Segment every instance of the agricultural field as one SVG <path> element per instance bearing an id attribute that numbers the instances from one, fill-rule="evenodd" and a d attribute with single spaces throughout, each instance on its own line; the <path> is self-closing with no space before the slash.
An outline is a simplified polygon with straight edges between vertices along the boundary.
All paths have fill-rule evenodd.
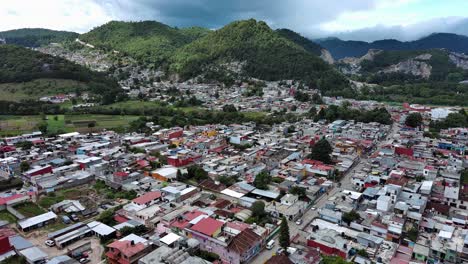
<path id="1" fill-rule="evenodd" d="M 38 115 L 30 116 L 0 116 L 0 136 L 12 136 L 38 130 L 38 125 L 43 122 L 47 122 L 47 131 L 50 133 L 63 133 L 76 131 L 84 133 L 99 131 L 106 129 L 116 129 L 121 131 L 125 131 L 131 121 L 136 120 L 139 116 L 103 115 L 94 115 L 90 114 L 88 115 L 47 115 L 46 120 L 43 120 L 43 116 Z"/>
<path id="2" fill-rule="evenodd" d="M 33 81 L 18 83 L 4 83 L 0 84 L 0 100 L 11 101 L 19 101 L 28 99 L 32 99 L 36 100 L 43 96 L 48 96 L 57 94 L 74 92 L 77 90 L 82 90 L 82 91 L 87 89 L 87 85 L 84 83 L 72 80 L 58 79 L 38 79 Z"/>

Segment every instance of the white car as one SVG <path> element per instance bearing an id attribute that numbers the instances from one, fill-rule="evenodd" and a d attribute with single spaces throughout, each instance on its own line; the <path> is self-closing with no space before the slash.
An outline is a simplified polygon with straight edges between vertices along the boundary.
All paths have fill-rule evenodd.
<path id="1" fill-rule="evenodd" d="M 302 219 L 298 219 L 295 223 L 298 225 L 301 225 L 302 223 Z"/>
<path id="2" fill-rule="evenodd" d="M 55 246 L 55 242 L 52 240 L 46 240 L 45 243 L 45 245 L 50 246 L 48 247 L 52 247 Z"/>

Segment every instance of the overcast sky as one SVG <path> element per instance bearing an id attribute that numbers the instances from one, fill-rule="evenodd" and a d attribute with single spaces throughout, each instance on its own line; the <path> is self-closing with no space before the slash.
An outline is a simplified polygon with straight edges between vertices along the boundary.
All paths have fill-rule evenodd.
<path id="1" fill-rule="evenodd" d="M 155 20 L 174 26 L 201 26 L 216 29 L 234 20 L 253 18 L 266 21 L 273 28 L 289 28 L 311 38 L 334 36 L 346 39 L 364 40 L 368 41 L 385 38 L 396 38 L 402 40 L 411 40 L 435 32 L 450 32 L 468 35 L 468 0 L 305 0 L 111 0 L 0 0 L 0 30 L 5 30 L 28 27 L 38 27 L 73 31 L 82 33 L 111 20 L 137 21 L 142 20 Z"/>

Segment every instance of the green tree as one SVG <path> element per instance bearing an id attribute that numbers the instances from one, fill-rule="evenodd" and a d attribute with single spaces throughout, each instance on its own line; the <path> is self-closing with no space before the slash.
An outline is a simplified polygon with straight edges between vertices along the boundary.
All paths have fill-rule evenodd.
<path id="1" fill-rule="evenodd" d="M 286 217 L 283 216 L 281 222 L 279 233 L 279 243 L 282 248 L 287 249 L 290 245 L 290 237 L 288 221 L 287 221 Z"/>
<path id="2" fill-rule="evenodd" d="M 265 209 L 265 205 L 263 201 L 257 201 L 253 203 L 251 207 L 252 215 L 253 218 L 259 219 L 263 218 L 266 214 Z"/>
<path id="3" fill-rule="evenodd" d="M 44 134 L 46 134 L 48 129 L 48 125 L 47 122 L 41 122 L 38 126 L 39 131 L 40 131 Z"/>
<path id="4" fill-rule="evenodd" d="M 348 225 L 353 221 L 358 220 L 360 217 L 360 215 L 354 210 L 351 211 L 347 213 L 344 213 L 342 216 L 342 221 L 348 224 Z"/>
<path id="5" fill-rule="evenodd" d="M 265 190 L 268 190 L 268 185 L 271 181 L 271 177 L 272 178 L 268 172 L 263 171 L 256 175 L 254 180 L 253 185 L 257 188 Z"/>
<path id="6" fill-rule="evenodd" d="M 26 161 L 22 161 L 20 164 L 20 168 L 21 172 L 24 172 L 30 169 L 30 166 L 28 162 Z"/>
<path id="7" fill-rule="evenodd" d="M 306 196 L 306 189 L 302 187 L 297 186 L 293 186 L 290 190 L 290 193 L 296 195 L 300 198 L 305 198 Z"/>
<path id="8" fill-rule="evenodd" d="M 415 128 L 421 126 L 422 124 L 423 119 L 420 113 L 412 113 L 408 115 L 407 116 L 405 121 L 405 125 Z"/>
<path id="9" fill-rule="evenodd" d="M 27 150 L 32 148 L 33 144 L 31 141 L 21 141 L 17 143 L 16 142 L 15 146 L 20 148 L 24 150 Z"/>
<path id="10" fill-rule="evenodd" d="M 312 159 L 324 162 L 324 163 L 329 164 L 333 161 L 331 159 L 331 154 L 333 150 L 329 142 L 324 138 L 322 138 L 313 146 L 312 151 L 308 156 L 309 159 Z"/>
<path id="11" fill-rule="evenodd" d="M 227 104 L 223 106 L 223 112 L 237 112 L 237 110 L 235 106 L 231 104 Z"/>

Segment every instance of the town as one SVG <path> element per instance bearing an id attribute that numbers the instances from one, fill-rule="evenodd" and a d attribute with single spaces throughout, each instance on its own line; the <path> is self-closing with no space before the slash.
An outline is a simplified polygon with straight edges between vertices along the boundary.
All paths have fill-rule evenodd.
<path id="1" fill-rule="evenodd" d="M 464 203 L 468 200 L 468 157 L 465 153 L 468 142 L 468 127 L 441 126 L 436 136 L 431 127 L 455 115 L 466 115 L 463 109 L 404 104 L 394 105 L 369 101 L 347 100 L 328 97 L 320 98 L 318 110 L 309 101 L 315 93 L 278 89 L 282 84 L 274 83 L 261 90 L 266 94 L 256 98 L 252 86 L 221 90 L 199 87 L 194 91 L 179 89 L 185 94 L 192 94 L 210 103 L 207 107 L 213 110 L 235 111 L 239 110 L 290 111 L 303 114 L 299 119 L 267 125 L 251 122 L 198 125 L 163 128 L 148 121 L 144 132 L 120 133 L 109 130 L 64 133 L 50 136 L 39 131 L 2 139 L 0 166 L 0 259 L 22 258 L 23 263 L 165 263 L 169 264 L 240 263 L 340 263 L 346 261 L 358 263 L 465 263 L 468 259 L 468 212 Z M 361 121 L 329 116 L 336 108 L 388 111 L 389 120 L 371 120 Z M 52 97 L 60 103 L 76 95 Z M 314 119 L 306 117 L 312 107 L 317 114 Z M 253 92 L 244 99 L 242 93 Z M 158 100 L 171 100 L 162 96 Z"/>

